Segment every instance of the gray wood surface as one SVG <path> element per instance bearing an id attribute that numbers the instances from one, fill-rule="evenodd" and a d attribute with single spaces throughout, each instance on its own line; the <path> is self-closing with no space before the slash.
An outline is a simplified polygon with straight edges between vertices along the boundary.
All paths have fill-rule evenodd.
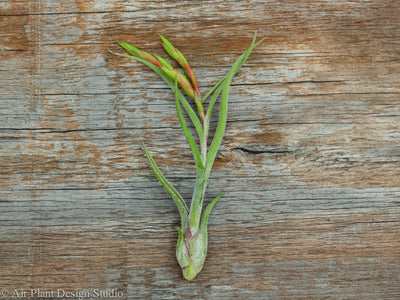
<path id="1" fill-rule="evenodd" d="M 400 5 L 398 1 L 249 1 L 152 1 L 14 0 L 0 2 L 0 298 L 16 299 L 15 291 L 26 294 L 24 299 L 35 298 L 41 288 L 43 299 L 61 299 L 56 290 L 91 292 L 91 299 L 97 299 L 94 290 L 119 292 L 124 299 L 400 299 L 400 285 Z M 227 193 L 214 209 L 209 222 L 209 252 L 205 267 L 193 283 L 183 280 L 174 256 L 179 216 L 174 204 L 151 172 L 140 144 L 144 141 L 163 171 L 186 199 L 190 199 L 194 180 L 194 164 L 176 116 L 172 92 L 151 70 L 130 60 L 111 55 L 107 50 L 120 50 L 114 42 L 118 40 L 130 42 L 149 52 L 165 55 L 156 34 L 164 34 L 183 52 L 194 69 L 202 91 L 206 90 L 227 72 L 231 64 L 249 45 L 255 30 L 267 39 L 255 51 L 234 79 L 231 89 L 226 135 L 214 167 L 206 196 L 208 201 L 222 192 Z"/>

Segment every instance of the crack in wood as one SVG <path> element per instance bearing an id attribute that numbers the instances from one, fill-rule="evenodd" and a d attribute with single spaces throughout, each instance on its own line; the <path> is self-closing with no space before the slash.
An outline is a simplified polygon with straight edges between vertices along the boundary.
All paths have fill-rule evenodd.
<path id="1" fill-rule="evenodd" d="M 263 154 L 288 154 L 292 153 L 292 151 L 286 150 L 272 149 L 264 150 L 260 150 L 252 149 L 244 147 L 234 147 L 236 148 L 232 148 L 231 151 L 239 151 L 245 153 L 254 155 Z"/>

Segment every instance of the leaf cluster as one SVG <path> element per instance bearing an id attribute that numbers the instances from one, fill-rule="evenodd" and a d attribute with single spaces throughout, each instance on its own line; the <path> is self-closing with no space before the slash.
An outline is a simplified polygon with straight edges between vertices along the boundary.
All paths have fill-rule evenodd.
<path id="1" fill-rule="evenodd" d="M 185 75 L 175 69 L 164 59 L 159 56 L 150 54 L 124 42 L 117 42 L 128 54 L 110 52 L 116 55 L 133 59 L 149 67 L 165 81 L 175 94 L 175 105 L 179 121 L 194 158 L 196 169 L 196 183 L 190 208 L 188 208 L 184 199 L 176 189 L 166 178 L 160 170 L 145 145 L 143 147 L 147 158 L 153 171 L 160 182 L 173 199 L 179 211 L 181 219 L 181 233 L 186 236 L 191 236 L 199 230 L 200 224 L 206 226 L 211 210 L 222 194 L 217 197 L 202 211 L 204 195 L 210 173 L 223 138 L 226 126 L 227 118 L 229 88 L 233 78 L 248 58 L 253 49 L 265 39 L 256 43 L 256 33 L 250 46 L 235 62 L 228 73 L 211 88 L 203 97 L 200 93 L 197 81 L 191 68 L 183 54 L 164 37 L 160 35 L 165 51 L 183 68 Z M 208 143 L 209 135 L 209 128 L 214 106 L 218 99 L 220 99 L 220 110 L 216 130 L 210 144 Z M 191 133 L 184 117 L 184 112 L 188 115 L 197 135 L 195 139 Z M 195 100 L 198 111 L 197 114 L 182 92 L 180 88 L 191 98 Z M 207 110 L 203 106 L 208 99 Z"/>

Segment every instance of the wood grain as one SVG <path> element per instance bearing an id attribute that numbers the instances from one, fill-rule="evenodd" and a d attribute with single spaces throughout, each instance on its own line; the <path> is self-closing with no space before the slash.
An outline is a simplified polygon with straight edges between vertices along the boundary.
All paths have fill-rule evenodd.
<path id="1" fill-rule="evenodd" d="M 14 292 L 27 292 L 25 299 L 38 298 L 32 291 L 73 291 L 114 290 L 122 293 L 122 299 L 400 299 L 400 294 L 400 42 L 400 6 L 398 1 L 383 0 L 365 1 L 151 1 L 15 0 L 0 2 L 0 112 L 0 296 L 16 299 Z M 184 53 L 194 70 L 204 92 L 226 73 L 233 62 L 248 46 L 255 30 L 267 39 L 255 51 L 234 79 L 231 89 L 227 131 L 210 179 L 207 200 L 226 192 L 210 218 L 208 258 L 204 269 L 194 282 L 183 281 L 174 254 L 177 235 L 173 228 L 180 222 L 177 210 L 152 173 L 141 149 L 141 141 L 145 142 L 166 175 L 186 199 L 190 199 L 194 180 L 193 162 L 174 110 L 173 94 L 159 78 L 143 65 L 110 54 L 107 49 L 119 50 L 115 40 L 127 41 L 151 53 L 164 54 L 157 35 L 164 34 Z M 61 299 L 56 295 L 42 294 L 42 298 Z M 100 299 L 92 294 L 88 299 Z"/>

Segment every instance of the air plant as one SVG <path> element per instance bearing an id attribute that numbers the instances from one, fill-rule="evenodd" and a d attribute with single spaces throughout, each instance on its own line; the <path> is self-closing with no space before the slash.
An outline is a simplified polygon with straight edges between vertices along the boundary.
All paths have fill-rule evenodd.
<path id="1" fill-rule="evenodd" d="M 169 41 L 164 37 L 160 36 L 165 51 L 183 68 L 184 74 L 174 69 L 172 65 L 160 56 L 150 54 L 125 42 L 117 42 L 128 54 L 110 52 L 116 55 L 130 58 L 142 63 L 149 67 L 159 75 L 169 86 L 174 91 L 176 109 L 179 121 L 191 150 L 194 158 L 196 169 L 196 181 L 192 198 L 190 209 L 181 195 L 165 177 L 160 170 L 145 145 L 143 144 L 145 154 L 153 171 L 160 182 L 173 199 L 179 211 L 181 220 L 181 227 L 176 229 L 178 233 L 178 240 L 176 250 L 177 261 L 182 269 L 183 277 L 189 280 L 193 280 L 203 267 L 207 252 L 207 223 L 211 210 L 223 194 L 218 196 L 203 209 L 203 203 L 207 184 L 216 155 L 222 141 L 227 121 L 228 95 L 229 89 L 232 79 L 247 59 L 252 51 L 262 40 L 256 43 L 256 34 L 249 48 L 239 57 L 225 76 L 211 88 L 209 92 L 202 96 L 195 76 L 189 64 L 183 54 Z M 220 97 L 220 103 L 219 120 L 211 143 L 209 143 L 209 127 L 214 105 Z M 188 115 L 197 133 L 198 142 L 196 142 L 187 125 L 182 112 L 182 106 Z M 197 109 L 197 113 L 192 107 L 180 89 L 189 97 L 194 100 Z M 209 103 L 205 106 L 207 99 Z"/>

